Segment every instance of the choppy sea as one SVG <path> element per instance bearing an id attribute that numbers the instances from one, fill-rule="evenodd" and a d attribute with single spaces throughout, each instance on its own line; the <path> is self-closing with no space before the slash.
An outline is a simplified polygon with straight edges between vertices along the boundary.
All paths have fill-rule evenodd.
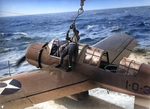
<path id="1" fill-rule="evenodd" d="M 26 48 L 33 42 L 41 42 L 43 43 L 48 42 L 55 38 L 60 40 L 64 40 L 66 33 L 73 21 L 77 15 L 77 12 L 67 12 L 65 13 L 56 13 L 36 15 L 17 16 L 9 17 L 0 17 L 0 78 L 9 76 L 9 74 L 14 75 L 36 69 L 36 67 L 32 66 L 25 61 L 20 67 L 14 67 L 18 59 L 25 55 Z M 86 11 L 81 15 L 79 17 L 76 21 L 76 27 L 79 31 L 80 37 L 80 42 L 85 44 L 92 45 L 101 40 L 115 33 L 125 33 L 132 36 L 138 40 L 138 44 L 135 48 L 129 57 L 140 62 L 144 62 L 150 65 L 150 6 L 146 6 L 144 7 L 140 7 L 120 8 L 116 9 L 94 10 Z"/>

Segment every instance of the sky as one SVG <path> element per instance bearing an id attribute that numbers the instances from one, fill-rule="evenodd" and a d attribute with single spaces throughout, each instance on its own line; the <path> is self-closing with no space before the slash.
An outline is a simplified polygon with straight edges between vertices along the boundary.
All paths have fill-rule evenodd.
<path id="1" fill-rule="evenodd" d="M 77 11 L 80 7 L 80 0 L 0 0 L 0 17 L 9 16 L 27 15 L 38 14 L 53 13 L 64 12 Z M 84 3 L 84 7 L 83 7 L 85 11 L 88 10 L 103 9 L 118 8 L 127 7 L 144 6 L 150 6 L 150 0 L 86 0 Z"/>

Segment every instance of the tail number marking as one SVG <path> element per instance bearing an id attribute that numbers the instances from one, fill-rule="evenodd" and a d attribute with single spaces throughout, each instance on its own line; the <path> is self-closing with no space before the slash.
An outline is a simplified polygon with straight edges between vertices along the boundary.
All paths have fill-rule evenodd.
<path id="1" fill-rule="evenodd" d="M 135 82 L 130 84 L 127 80 L 126 83 L 126 89 L 127 89 L 131 88 L 133 91 L 137 91 L 142 90 L 144 94 L 150 94 L 150 86 L 146 86 L 142 87 L 137 83 L 135 83 Z"/>

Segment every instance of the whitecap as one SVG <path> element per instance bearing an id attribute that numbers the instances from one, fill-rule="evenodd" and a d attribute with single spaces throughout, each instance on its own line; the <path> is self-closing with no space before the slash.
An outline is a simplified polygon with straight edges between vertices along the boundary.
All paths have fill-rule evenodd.
<path id="1" fill-rule="evenodd" d="M 27 33 L 21 32 L 12 33 L 15 35 L 22 35 L 27 36 Z"/>
<path id="2" fill-rule="evenodd" d="M 5 33 L 0 33 L 0 37 L 1 35 L 3 38 L 4 34 Z"/>
<path id="3" fill-rule="evenodd" d="M 145 26 L 150 26 L 150 21 L 145 21 L 143 22 Z"/>
<path id="4" fill-rule="evenodd" d="M 97 26 L 98 25 L 89 25 L 88 24 L 87 29 L 90 29 Z"/>
<path id="5" fill-rule="evenodd" d="M 110 27 L 110 31 L 113 32 L 121 30 L 119 27 L 120 26 L 112 26 L 114 27 Z"/>

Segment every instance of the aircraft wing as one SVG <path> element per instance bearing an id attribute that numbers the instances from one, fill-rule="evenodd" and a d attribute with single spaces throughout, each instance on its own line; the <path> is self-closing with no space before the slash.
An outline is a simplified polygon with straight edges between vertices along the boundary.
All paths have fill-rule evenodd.
<path id="1" fill-rule="evenodd" d="M 108 37 L 101 41 L 93 45 L 93 47 L 105 50 L 108 52 L 109 56 L 109 60 L 111 64 L 116 64 L 118 65 L 120 61 L 123 57 L 128 57 L 132 51 L 133 49 L 137 44 L 137 40 L 130 36 L 122 33 L 118 33 L 113 35 L 109 37 Z"/>
<path id="2" fill-rule="evenodd" d="M 35 104 L 50 100 L 55 99 L 82 92 L 92 89 L 96 87 L 96 84 L 87 77 L 77 72 L 71 71 L 73 72 L 66 72 L 65 70 L 61 69 L 57 69 L 53 67 L 49 68 L 44 68 L 25 73 L 20 74 L 13 76 L 5 78 L 1 78 L 0 81 L 0 106 L 4 107 L 4 109 L 24 109 L 24 108 L 33 106 L 33 104 Z"/>

